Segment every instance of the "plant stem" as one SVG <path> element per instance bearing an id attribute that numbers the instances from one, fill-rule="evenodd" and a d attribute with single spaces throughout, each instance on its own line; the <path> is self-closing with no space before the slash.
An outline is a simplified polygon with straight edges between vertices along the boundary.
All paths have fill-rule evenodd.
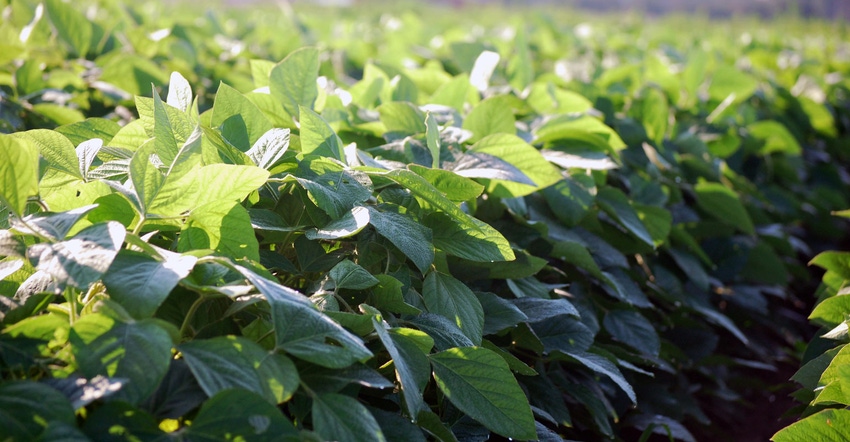
<path id="1" fill-rule="evenodd" d="M 181 338 L 188 336 L 191 328 L 191 324 L 194 317 L 198 309 L 207 299 L 203 297 L 198 297 L 192 305 L 187 313 L 181 326 L 180 333 Z"/>

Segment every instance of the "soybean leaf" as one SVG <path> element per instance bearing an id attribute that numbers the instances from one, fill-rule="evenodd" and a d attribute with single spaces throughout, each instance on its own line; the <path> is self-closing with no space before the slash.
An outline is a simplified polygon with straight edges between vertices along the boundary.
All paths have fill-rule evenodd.
<path id="1" fill-rule="evenodd" d="M 75 423 L 74 409 L 68 399 L 57 390 L 49 386 L 31 381 L 18 381 L 14 382 L 4 382 L 0 387 L 0 428 L 3 428 L 3 437 L 9 440 L 38 440 L 50 422 L 60 422 L 71 425 Z"/>
<path id="2" fill-rule="evenodd" d="M 56 283 L 63 287 L 67 285 L 84 290 L 91 284 L 100 279 L 110 266 L 124 240 L 126 233 L 124 226 L 114 221 L 106 223 L 96 224 L 84 229 L 68 240 L 54 243 L 41 243 L 31 246 L 27 252 L 37 269 L 51 275 Z"/>
<path id="3" fill-rule="evenodd" d="M 248 258 L 254 260 L 259 260 L 259 243 L 253 231 L 250 216 L 245 208 L 235 201 L 213 201 L 194 209 L 183 225 L 177 244 L 178 251 L 183 252 L 194 250 L 213 249 L 217 252 L 232 258 Z"/>
<path id="4" fill-rule="evenodd" d="M 288 441 L 294 442 L 300 440 L 299 434 L 288 419 L 274 406 L 270 404 L 257 394 L 241 389 L 228 389 L 220 392 L 205 402 L 186 432 L 186 439 L 208 442 L 228 440 L 248 440 L 261 442 Z"/>
<path id="5" fill-rule="evenodd" d="M 311 156 L 299 163 L 298 174 L 295 179 L 308 193 L 311 200 L 321 209 L 334 219 L 338 219 L 349 213 L 353 208 L 360 205 L 371 197 L 372 193 L 369 187 L 369 179 L 359 172 L 347 170 L 339 163 L 327 158 Z"/>
<path id="6" fill-rule="evenodd" d="M 82 142 L 76 147 L 76 152 L 78 159 L 79 170 L 84 180 L 89 180 L 89 172 L 93 163 L 96 158 L 98 153 L 103 146 L 103 140 L 97 138 Z"/>
<path id="7" fill-rule="evenodd" d="M 272 405 L 287 401 L 298 387 L 299 376 L 295 366 L 291 360 L 283 355 L 268 352 L 254 342 L 245 338 L 236 336 L 226 336 L 207 339 L 197 339 L 181 344 L 178 348 L 201 386 L 208 396 L 212 397 L 221 391 L 234 388 L 250 391 L 261 396 Z"/>
<path id="8" fill-rule="evenodd" d="M 596 199 L 598 205 L 610 216 L 614 219 L 628 231 L 642 242 L 654 248 L 655 244 L 652 237 L 646 227 L 641 221 L 637 213 L 630 203 L 628 198 L 621 190 L 611 187 L 604 187 L 598 191 Z"/>
<path id="9" fill-rule="evenodd" d="M 577 318 L 579 314 L 578 310 L 566 299 L 543 299 L 530 297 L 514 299 L 510 301 L 528 318 L 528 322 L 539 322 L 556 316 L 567 315 L 573 316 Z"/>
<path id="10" fill-rule="evenodd" d="M 103 314 L 96 313 L 83 316 L 72 326 L 69 338 L 72 350 L 83 375 L 89 378 L 100 375 L 116 378 L 124 378 L 132 380 L 112 397 L 126 401 L 132 404 L 137 404 L 152 394 L 168 369 L 171 358 L 172 341 L 168 332 L 160 326 L 157 320 L 149 319 L 127 323 L 119 321 Z"/>
<path id="11" fill-rule="evenodd" d="M 430 112 L 426 114 L 425 125 L 426 123 L 426 142 L 432 157 L 431 167 L 435 168 L 439 167 L 441 145 L 440 147 L 439 127 L 433 115 Z"/>
<path id="12" fill-rule="evenodd" d="M 303 119 L 299 110 L 300 106 L 311 110 L 318 95 L 317 81 L 319 69 L 319 52 L 317 48 L 311 47 L 305 47 L 292 52 L 283 60 L 272 68 L 269 78 L 269 89 L 273 97 L 281 103 L 288 114 L 299 119 Z"/>
<path id="13" fill-rule="evenodd" d="M 430 356 L 437 386 L 456 407 L 489 429 L 503 436 L 522 440 L 536 438 L 536 432 L 532 412 L 524 393 L 520 388 L 505 361 L 492 351 L 478 347 L 448 349 Z"/>
<path id="14" fill-rule="evenodd" d="M 566 353 L 577 352 L 583 352 L 589 349 L 594 340 L 594 333 L 586 326 L 581 322 L 574 318 L 562 316 L 553 316 L 546 319 L 530 323 L 529 325 L 535 335 L 544 346 L 544 350 L 548 353 L 559 351 Z"/>
<path id="15" fill-rule="evenodd" d="M 273 127 L 259 108 L 247 98 L 235 89 L 221 82 L 216 94 L 210 123 L 214 127 L 220 127 L 232 119 L 239 119 L 244 126 L 247 139 L 241 140 L 226 136 L 229 141 L 241 151 L 245 152 Z"/>
<path id="16" fill-rule="evenodd" d="M 273 128 L 261 136 L 246 153 L 254 162 L 259 167 L 268 170 L 281 158 L 288 148 L 290 144 L 290 129 Z"/>
<path id="17" fill-rule="evenodd" d="M 329 271 L 329 276 L 334 281 L 336 288 L 343 288 L 361 290 L 371 287 L 379 283 L 379 280 L 375 278 L 372 274 L 362 267 L 349 260 L 342 260 Z"/>
<path id="18" fill-rule="evenodd" d="M 346 238 L 355 235 L 368 225 L 370 220 L 370 212 L 366 207 L 360 206 L 356 206 L 337 220 L 332 221 L 321 228 L 313 228 L 305 232 L 305 236 L 309 239 L 313 240 L 320 239 L 337 239 Z"/>
<path id="19" fill-rule="evenodd" d="M 325 440 L 331 440 L 343 442 L 373 442 L 386 441 L 382 430 L 367 408 L 356 399 L 346 395 L 338 394 L 320 394 L 313 399 L 312 411 L 314 431 Z"/>
<path id="20" fill-rule="evenodd" d="M 411 103 L 403 102 L 389 102 L 378 107 L 381 121 L 387 129 L 388 135 L 392 135 L 392 137 L 399 138 L 406 136 L 425 133 L 427 129 L 424 116 L 418 108 Z"/>
<path id="21" fill-rule="evenodd" d="M 419 412 L 427 408 L 422 395 L 422 391 L 430 376 L 429 363 L 427 357 L 410 339 L 398 334 L 390 334 L 381 322 L 373 316 L 372 321 L 376 333 L 392 359 L 397 378 L 400 384 L 406 411 L 411 418 L 415 419 Z"/>
<path id="22" fill-rule="evenodd" d="M 38 194 L 39 161 L 39 152 L 30 142 L 4 135 L 0 135 L 0 203 L 8 207 L 16 216 L 22 216 L 26 208 L 28 198 Z"/>
<path id="23" fill-rule="evenodd" d="M 752 235 L 756 232 L 752 220 L 740 200 L 738 195 L 732 190 L 719 183 L 706 182 L 704 181 L 697 184 L 694 188 L 697 198 L 697 204 L 700 208 L 719 221 L 739 229 L 745 233 Z"/>
<path id="24" fill-rule="evenodd" d="M 467 201 L 478 197 L 483 192 L 484 187 L 474 181 L 447 170 L 428 168 L 418 165 L 412 164 L 407 167 L 412 171 L 426 179 L 433 186 L 451 200 L 457 202 Z"/>
<path id="25" fill-rule="evenodd" d="M 401 185 L 415 195 L 446 214 L 456 225 L 454 239 L 461 241 L 461 245 L 451 252 L 461 258 L 478 261 L 514 260 L 515 256 L 508 242 L 500 233 L 490 226 L 465 213 L 422 177 L 408 170 L 392 170 L 394 171 L 373 174 L 390 179 Z"/>
<path id="26" fill-rule="evenodd" d="M 65 239 L 74 226 L 89 213 L 96 209 L 97 205 L 87 205 L 63 212 L 56 213 L 46 212 L 37 213 L 24 217 L 22 222 L 12 220 L 11 227 L 17 232 L 26 235 L 34 235 L 48 238 L 53 241 L 60 241 Z"/>
<path id="27" fill-rule="evenodd" d="M 528 316 L 511 302 L 494 294 L 485 292 L 474 292 L 482 306 L 484 313 L 483 335 L 488 335 L 497 333 L 507 328 L 515 327 L 518 323 L 528 321 Z"/>
<path id="28" fill-rule="evenodd" d="M 539 151 L 514 134 L 499 134 L 488 135 L 476 143 L 469 150 L 473 152 L 494 156 L 512 165 L 518 169 L 534 183 L 533 185 L 501 180 L 488 180 L 484 185 L 490 193 L 496 196 L 507 197 L 517 197 L 527 195 L 539 189 L 547 187 L 559 181 L 562 177 L 556 168 L 541 155 Z"/>
<path id="29" fill-rule="evenodd" d="M 329 368 L 341 368 L 370 357 L 372 353 L 366 348 L 361 340 L 347 331 L 327 316 L 320 313 L 306 297 L 294 290 L 268 280 L 241 266 L 231 264 L 232 268 L 239 272 L 265 296 L 272 308 L 272 316 L 275 327 L 276 347 L 304 360 Z"/>
<path id="30" fill-rule="evenodd" d="M 431 231 L 426 227 L 414 221 L 409 217 L 392 211 L 382 211 L 369 207 L 370 221 L 380 235 L 386 238 L 402 251 L 423 273 L 427 272 L 434 259 L 434 251 L 431 244 Z"/>
<path id="31" fill-rule="evenodd" d="M 73 177 L 73 178 L 82 179 L 84 175 L 80 173 L 80 163 L 77 158 L 78 157 L 73 145 L 67 137 L 55 131 L 43 129 L 36 129 L 17 133 L 12 137 L 28 139 L 38 150 L 40 154 L 47 162 L 47 167 L 61 173 L 68 178 Z"/>
<path id="32" fill-rule="evenodd" d="M 636 404 L 636 396 L 632 387 L 625 379 L 617 367 L 610 361 L 604 357 L 592 353 L 580 352 L 574 352 L 567 355 L 593 371 L 606 376 L 610 379 L 624 391 L 632 402 Z"/>
<path id="33" fill-rule="evenodd" d="M 269 176 L 268 171 L 258 167 L 240 165 L 218 164 L 212 164 L 203 167 L 197 173 L 197 180 L 204 184 L 204 192 L 200 192 L 195 202 L 195 207 L 214 202 L 224 203 L 236 201 L 241 202 L 251 193 L 265 184 Z"/>
<path id="34" fill-rule="evenodd" d="M 474 135 L 469 141 L 473 143 L 489 135 L 499 133 L 512 134 L 516 134 L 515 119 L 510 104 L 508 96 L 495 96 L 486 99 L 479 103 L 469 114 L 463 122 L 463 128 L 472 132 Z"/>
<path id="35" fill-rule="evenodd" d="M 770 440 L 774 442 L 791 442 L 803 440 L 815 440 L 827 442 L 838 442 L 850 439 L 850 410 L 842 409 L 827 409 L 812 415 L 792 424 L 776 433 Z"/>
<path id="36" fill-rule="evenodd" d="M 93 34 L 93 24 L 79 10 L 60 0 L 47 0 L 46 5 L 48 16 L 58 32 L 59 38 L 71 47 L 75 55 L 80 58 L 84 58 L 87 54 L 91 46 Z"/>
<path id="37" fill-rule="evenodd" d="M 434 340 L 434 344 L 437 349 L 442 350 L 457 347 L 469 347 L 474 345 L 472 341 L 459 329 L 455 322 L 441 315 L 427 312 L 424 312 L 407 320 L 407 322 L 424 332 Z"/>
<path id="38" fill-rule="evenodd" d="M 153 316 L 156 310 L 180 281 L 190 273 L 198 259 L 188 255 L 166 254 L 164 260 L 158 260 L 147 254 L 122 249 L 115 258 L 107 271 L 103 276 L 103 283 L 107 288 L 110 298 L 122 305 L 129 314 L 136 318 L 141 319 Z"/>
<path id="39" fill-rule="evenodd" d="M 659 337 L 652 324 L 642 315 L 639 312 L 631 310 L 616 309 L 608 311 L 603 321 L 603 325 L 605 329 L 612 337 L 645 355 L 650 356 L 658 356 L 661 346 Z"/>
<path id="40" fill-rule="evenodd" d="M 472 178 L 501 180 L 524 184 L 530 186 L 535 186 L 535 183 L 517 167 L 511 163 L 495 156 L 488 154 L 471 151 L 465 153 L 457 156 L 456 161 L 451 166 L 454 173 L 463 177 Z"/>
<path id="41" fill-rule="evenodd" d="M 97 408 L 86 418 L 83 429 L 88 437 L 94 440 L 103 440 L 108 441 L 115 437 L 114 429 L 120 428 L 121 436 L 130 439 L 158 441 L 168 440 L 166 433 L 158 427 L 156 419 L 145 411 L 140 410 L 125 402 L 119 401 L 111 401 Z"/>
<path id="42" fill-rule="evenodd" d="M 166 103 L 171 106 L 176 108 L 184 112 L 188 112 L 192 105 L 193 97 L 194 95 L 191 86 L 185 78 L 177 71 L 171 73 Z"/>
<path id="43" fill-rule="evenodd" d="M 426 306 L 431 313 L 436 313 L 454 322 L 467 337 L 476 345 L 480 345 L 482 337 L 484 321 L 484 314 L 482 306 L 472 291 L 463 283 L 451 276 L 432 270 L 426 277 L 422 289 L 422 295 Z"/>
<path id="44" fill-rule="evenodd" d="M 388 275 L 380 274 L 374 277 L 380 282 L 371 289 L 371 295 L 369 303 L 379 309 L 402 314 L 411 314 L 415 315 L 421 313 L 421 310 L 405 302 L 402 290 L 403 286 L 402 282 Z"/>
<path id="45" fill-rule="evenodd" d="M 342 142 L 339 137 L 322 117 L 310 109 L 302 106 L 300 118 L 301 122 L 300 130 L 301 152 L 305 154 L 310 154 L 342 160 L 345 158 Z"/>

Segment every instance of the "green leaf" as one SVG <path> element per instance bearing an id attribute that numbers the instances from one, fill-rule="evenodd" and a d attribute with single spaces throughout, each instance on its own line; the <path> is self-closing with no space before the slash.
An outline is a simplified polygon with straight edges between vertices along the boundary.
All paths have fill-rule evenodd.
<path id="1" fill-rule="evenodd" d="M 157 320 L 149 319 L 127 323 L 121 322 L 102 314 L 96 313 L 83 316 L 74 323 L 69 336 L 73 353 L 82 374 L 88 378 L 101 375 L 132 380 L 111 398 L 124 400 L 132 404 L 137 404 L 152 394 L 168 369 L 171 358 L 172 340 L 168 332 L 157 324 Z"/>
<path id="2" fill-rule="evenodd" d="M 369 179 L 360 172 L 349 170 L 334 160 L 327 158 L 310 156 L 299 163 L 296 180 L 308 193 L 311 200 L 321 209 L 334 219 L 338 219 L 350 213 L 352 209 L 360 205 L 372 196 Z"/>
<path id="3" fill-rule="evenodd" d="M 486 99 L 479 103 L 469 114 L 463 122 L 463 128 L 472 132 L 474 135 L 469 141 L 474 143 L 489 135 L 501 133 L 506 134 L 515 134 L 516 132 L 514 115 L 511 109 L 510 97 L 504 96 L 494 96 Z"/>
<path id="4" fill-rule="evenodd" d="M 431 168 L 438 168 L 440 161 L 440 149 L 441 151 L 439 132 L 439 127 L 433 115 L 429 112 L 428 112 L 425 119 L 426 129 L 426 142 L 432 157 Z"/>
<path id="5" fill-rule="evenodd" d="M 457 174 L 464 177 L 491 180 L 497 180 L 523 184 L 529 186 L 535 186 L 535 182 L 518 168 L 509 162 L 495 156 L 488 154 L 469 151 L 456 157 L 457 161 L 451 164 L 452 171 Z"/>
<path id="6" fill-rule="evenodd" d="M 513 327 L 520 323 L 528 320 L 528 317 L 516 306 L 509 301 L 494 294 L 486 292 L 474 292 L 482 306 L 484 313 L 483 335 L 488 335 L 497 333 L 505 329 Z"/>
<path id="7" fill-rule="evenodd" d="M 483 186 L 468 178 L 463 177 L 451 171 L 424 167 L 416 164 L 412 164 L 407 167 L 412 171 L 424 178 L 432 185 L 449 199 L 455 202 L 463 202 L 479 197 L 485 188 Z"/>
<path id="8" fill-rule="evenodd" d="M 254 342 L 243 337 L 231 336 L 224 336 L 210 339 L 197 339 L 180 345 L 178 349 L 206 394 L 211 397 L 222 391 L 233 388 L 246 390 L 259 395 L 273 405 L 288 401 L 299 385 L 299 376 L 295 366 L 291 360 L 283 355 L 268 352 Z"/>
<path id="9" fill-rule="evenodd" d="M 183 112 L 188 112 L 192 105 L 194 95 L 191 86 L 185 78 L 177 71 L 171 73 L 166 103 L 171 106 Z"/>
<path id="10" fill-rule="evenodd" d="M 844 279 L 850 280 L 850 252 L 828 251 L 820 253 L 809 262 L 809 265 L 815 265 L 835 274 L 839 275 Z"/>
<path id="11" fill-rule="evenodd" d="M 706 182 L 704 181 L 695 185 L 694 189 L 697 195 L 697 204 L 699 208 L 703 210 L 716 219 L 728 225 L 735 227 L 748 234 L 753 235 L 755 230 L 752 220 L 740 200 L 738 195 L 734 191 L 719 183 Z"/>
<path id="12" fill-rule="evenodd" d="M 453 249 L 450 253 L 462 258 L 477 261 L 514 260 L 515 256 L 508 242 L 500 233 L 490 226 L 472 217 L 464 212 L 427 181 L 413 172 L 406 170 L 392 170 L 394 171 L 373 174 L 390 179 L 401 185 L 415 195 L 446 214 L 456 227 L 453 233 L 453 239 L 460 241 L 461 245 Z M 444 248 L 444 244 L 438 247 Z"/>
<path id="13" fill-rule="evenodd" d="M 342 260 L 328 272 L 330 277 L 335 283 L 336 288 L 344 288 L 358 290 L 362 290 L 376 285 L 380 282 L 372 274 L 362 267 L 349 260 Z"/>
<path id="14" fill-rule="evenodd" d="M 200 169 L 197 174 L 197 180 L 204 185 L 204 191 L 200 192 L 195 202 L 195 208 L 208 203 L 218 202 L 224 205 L 228 202 L 241 202 L 251 193 L 265 184 L 269 176 L 269 172 L 259 167 L 224 164 L 211 164 Z"/>
<path id="15" fill-rule="evenodd" d="M 594 337 L 594 333 L 590 329 L 577 319 L 571 317 L 559 316 L 552 316 L 542 320 L 531 322 L 529 325 L 535 335 L 543 345 L 545 352 L 550 353 L 557 351 L 568 353 L 583 352 L 589 349 L 593 343 Z"/>
<path id="16" fill-rule="evenodd" d="M 484 314 L 482 306 L 472 291 L 464 284 L 450 275 L 443 274 L 432 270 L 426 277 L 422 289 L 422 294 L 425 305 L 431 313 L 436 313 L 455 323 L 460 329 L 474 344 L 479 345 L 482 338 L 484 319 Z"/>
<path id="17" fill-rule="evenodd" d="M 213 201 L 194 209 L 184 224 L 177 243 L 178 251 L 183 252 L 194 250 L 213 249 L 217 252 L 232 258 L 246 258 L 259 261 L 259 244 L 252 227 L 250 216 L 245 208 L 235 201 Z"/>
<path id="18" fill-rule="evenodd" d="M 370 222 L 378 233 L 387 239 L 413 261 L 422 274 L 427 272 L 434 260 L 434 252 L 431 242 L 431 230 L 416 222 L 404 214 L 391 211 L 382 211 L 369 207 Z M 389 209 L 389 204 L 382 207 Z"/>
<path id="19" fill-rule="evenodd" d="M 756 91 L 758 84 L 754 77 L 732 66 L 722 66 L 712 74 L 711 82 L 708 89 L 708 93 L 711 99 L 717 101 L 721 101 L 734 94 L 734 102 L 741 102 L 747 99 Z"/>
<path id="20" fill-rule="evenodd" d="M 421 310 L 405 302 L 402 290 L 403 286 L 402 282 L 388 275 L 383 274 L 379 274 L 374 277 L 380 282 L 372 288 L 369 304 L 379 309 L 396 313 L 418 315 Z"/>
<path id="21" fill-rule="evenodd" d="M 455 347 L 467 347 L 474 346 L 473 342 L 464 333 L 456 324 L 455 322 L 441 315 L 428 312 L 424 312 L 407 320 L 411 324 L 429 336 L 434 340 L 434 345 L 437 349 L 443 350 Z"/>
<path id="22" fill-rule="evenodd" d="M 154 90 L 153 99 L 153 118 L 154 122 L 153 129 L 155 152 L 164 163 L 169 164 L 174 163 L 181 147 L 193 136 L 193 132 L 200 131 L 186 114 L 162 102 L 160 96 Z M 140 116 L 145 122 L 147 118 L 140 106 Z"/>
<path id="23" fill-rule="evenodd" d="M 372 321 L 376 333 L 392 359 L 397 379 L 401 385 L 405 409 L 410 417 L 415 419 L 419 411 L 427 409 L 421 393 L 430 378 L 430 369 L 427 356 L 411 339 L 399 334 L 392 334 L 387 331 L 381 321 L 373 317 Z"/>
<path id="24" fill-rule="evenodd" d="M 13 136 L 24 138 L 28 140 L 37 147 L 40 154 L 47 162 L 47 166 L 74 178 L 82 179 L 83 175 L 80 171 L 80 163 L 76 152 L 74 146 L 67 137 L 55 131 L 43 129 L 37 129 L 18 133 Z"/>
<path id="25" fill-rule="evenodd" d="M 219 128 L 228 121 L 240 120 L 245 127 L 247 138 L 241 141 L 232 137 L 224 137 L 243 152 L 247 151 L 265 134 L 274 127 L 258 107 L 242 94 L 235 89 L 221 82 L 216 94 L 210 122 L 213 127 Z"/>
<path id="26" fill-rule="evenodd" d="M 816 396 L 812 402 L 812 405 L 841 405 L 845 406 L 850 405 L 850 372 L 847 371 L 850 366 L 850 347 L 844 345 L 833 358 L 830 362 L 828 366 L 823 372 L 818 382 L 819 388 L 815 388 Z"/>
<path id="27" fill-rule="evenodd" d="M 643 125 L 649 138 L 659 146 L 661 145 L 665 137 L 668 125 L 668 121 L 670 117 L 667 96 L 660 90 L 654 87 L 649 87 L 644 90 L 643 95 L 633 108 L 636 112 L 639 119 Z"/>
<path id="28" fill-rule="evenodd" d="M 424 133 L 427 129 L 425 122 L 425 117 L 419 109 L 411 103 L 403 102 L 391 102 L 380 105 L 377 109 L 380 115 L 380 119 L 386 128 L 387 134 L 397 138 Z"/>
<path id="29" fill-rule="evenodd" d="M 318 49 L 313 47 L 304 47 L 291 53 L 271 70 L 269 78 L 269 86 L 271 94 L 282 104 L 287 113 L 296 118 L 301 119 L 299 108 L 303 107 L 311 110 L 318 95 L 317 81 L 320 63 Z"/>
<path id="30" fill-rule="evenodd" d="M 774 442 L 794 442 L 806 440 L 810 440 L 822 442 L 841 442 L 850 439 L 850 410 L 842 409 L 828 409 L 819 412 L 804 419 L 794 423 L 776 433 L 770 440 Z"/>
<path id="31" fill-rule="evenodd" d="M 492 351 L 477 347 L 449 349 L 430 356 L 437 386 L 456 407 L 491 430 L 503 436 L 521 440 L 536 439 L 536 432 L 532 412 L 524 393 L 520 388 L 505 361 Z"/>
<path id="32" fill-rule="evenodd" d="M 301 152 L 306 155 L 309 154 L 333 158 L 342 161 L 345 157 L 343 150 L 343 143 L 339 137 L 322 117 L 310 109 L 302 106 L 300 120 L 300 132 Z"/>
<path id="33" fill-rule="evenodd" d="M 46 212 L 34 213 L 23 218 L 22 222 L 14 221 L 11 223 L 14 230 L 19 233 L 26 235 L 32 235 L 44 237 L 54 241 L 60 241 L 66 238 L 69 233 L 79 221 L 96 208 L 96 205 L 87 205 L 63 212 L 56 213 Z"/>
<path id="34" fill-rule="evenodd" d="M 850 296 L 844 295 L 838 295 L 826 299 L 818 304 L 813 310 L 809 317 L 810 320 L 831 327 L 841 323 L 850 316 Z"/>
<path id="35" fill-rule="evenodd" d="M 551 318 L 564 315 L 579 317 L 579 311 L 566 299 L 545 299 L 528 297 L 510 300 L 527 318 L 529 322 L 539 322 Z"/>
<path id="36" fill-rule="evenodd" d="M 10 441 L 38 440 L 49 424 L 53 422 L 59 422 L 74 425 L 76 420 L 72 406 L 68 399 L 57 390 L 44 384 L 28 381 L 6 381 L 0 385 L 0 426 L 3 438 Z"/>
<path id="37" fill-rule="evenodd" d="M 89 285 L 100 279 L 107 270 L 116 256 L 124 240 L 126 233 L 124 226 L 114 221 L 106 223 L 97 224 L 84 229 L 68 240 L 55 243 L 39 243 L 30 247 L 28 254 L 33 261 L 37 270 L 43 271 L 51 275 L 56 283 L 63 287 L 67 285 L 83 290 L 87 289 Z"/>
<path id="38" fill-rule="evenodd" d="M 528 46 L 528 41 L 527 32 L 524 26 L 518 30 L 514 40 L 514 52 L 508 62 L 507 73 L 510 84 L 516 91 L 522 91 L 531 84 L 535 77 L 534 60 Z"/>
<path id="39" fill-rule="evenodd" d="M 281 158 L 288 148 L 290 144 L 290 129 L 285 129 L 273 128 L 267 132 L 254 143 L 247 153 L 258 167 L 268 170 Z"/>
<path id="40" fill-rule="evenodd" d="M 637 213 L 630 203 L 629 199 L 621 190 L 607 186 L 600 189 L 596 198 L 597 203 L 604 211 L 638 239 L 649 246 L 654 248 L 655 244 L 652 237 L 646 227 L 641 221 Z"/>
<path id="41" fill-rule="evenodd" d="M 660 340 L 656 331 L 651 322 L 638 312 L 631 310 L 615 309 L 608 312 L 605 316 L 603 321 L 603 325 L 606 331 L 615 339 L 647 356 L 658 356 L 660 349 Z"/>
<path id="42" fill-rule="evenodd" d="M 749 135 L 761 141 L 762 145 L 759 149 L 759 153 L 763 155 L 769 155 L 776 152 L 792 155 L 798 155 L 802 152 L 802 148 L 796 139 L 782 123 L 775 121 L 758 121 L 747 126 L 747 130 Z"/>
<path id="43" fill-rule="evenodd" d="M 364 360 L 372 356 L 361 340 L 345 330 L 336 322 L 319 312 L 309 300 L 299 292 L 268 280 L 245 268 L 237 265 L 230 265 L 254 285 L 266 298 L 272 308 L 272 316 L 275 326 L 276 347 L 304 360 L 329 368 L 342 368 L 360 360 Z"/>
<path id="44" fill-rule="evenodd" d="M 259 442 L 266 441 L 270 442 L 283 441 L 295 442 L 300 440 L 299 434 L 288 419 L 277 408 L 266 401 L 260 396 L 249 391 L 238 389 L 228 389 L 220 392 L 205 402 L 187 430 L 185 437 L 189 440 L 206 442 L 236 440 L 255 441 Z"/>
<path id="45" fill-rule="evenodd" d="M 470 147 L 470 151 L 494 156 L 514 166 L 534 182 L 535 186 L 496 179 L 486 181 L 485 186 L 491 195 L 504 197 L 515 197 L 524 196 L 551 185 L 561 180 L 562 176 L 554 166 L 542 156 L 539 151 L 514 134 L 500 134 L 488 135 Z"/>
<path id="46" fill-rule="evenodd" d="M 112 442 L 119 442 L 127 440 L 143 440 L 158 441 L 167 439 L 166 433 L 159 428 L 156 419 L 145 411 L 140 410 L 125 402 L 115 401 L 104 404 L 97 408 L 87 417 L 83 428 L 87 436 L 94 440 Z"/>
<path id="47" fill-rule="evenodd" d="M 18 139 L 11 136 L 0 135 L 0 203 L 8 207 L 18 216 L 22 216 L 25 211 L 28 197 L 38 195 L 39 159 L 38 149 L 29 142 Z"/>
<path id="48" fill-rule="evenodd" d="M 186 255 L 166 254 L 162 260 L 158 260 L 147 254 L 122 249 L 115 258 L 107 271 L 103 276 L 103 282 L 109 293 L 110 298 L 119 303 L 129 314 L 138 319 L 151 317 L 160 305 L 183 278 L 189 274 L 197 261 L 197 257 Z"/>
<path id="49" fill-rule="evenodd" d="M 305 235 L 309 240 L 326 239 L 338 239 L 350 237 L 355 235 L 368 225 L 370 220 L 370 212 L 366 207 L 360 206 L 356 206 L 340 218 L 332 221 L 321 228 L 314 228 L 306 231 Z"/>
<path id="50" fill-rule="evenodd" d="M 572 172 L 570 176 L 558 182 L 554 185 L 543 189 L 542 194 L 556 217 L 570 227 L 576 226 L 589 211 L 595 201 L 596 187 L 593 177 L 583 172 Z"/>
<path id="51" fill-rule="evenodd" d="M 101 139 L 104 143 L 108 144 L 121 128 L 116 122 L 103 118 L 89 118 L 84 121 L 58 127 L 54 130 L 64 135 L 71 141 L 72 145 L 78 145 L 88 140 L 97 139 Z"/>
<path id="52" fill-rule="evenodd" d="M 633 403 L 637 402 L 635 393 L 632 387 L 625 379 L 617 367 L 610 361 L 604 357 L 592 353 L 574 352 L 569 354 L 569 356 L 595 372 L 605 375 L 624 391 Z"/>
<path id="53" fill-rule="evenodd" d="M 92 22 L 87 19 L 79 10 L 60 0 L 48 0 L 46 3 L 48 16 L 58 32 L 60 39 L 70 46 L 77 57 L 84 58 L 87 54 L 91 46 L 93 34 L 93 29 Z"/>
<path id="54" fill-rule="evenodd" d="M 356 399 L 346 395 L 338 394 L 320 394 L 313 399 L 312 412 L 314 431 L 325 440 L 331 440 L 343 442 L 373 442 L 386 441 L 382 430 L 368 409 Z"/>
<path id="55" fill-rule="evenodd" d="M 163 216 L 176 216 L 194 206 L 199 184 L 196 179 L 195 171 L 201 160 L 201 132 L 198 128 L 180 149 L 164 175 L 155 164 L 155 143 L 148 142 L 138 149 L 131 160 L 129 175 L 143 215 L 153 214 Z"/>

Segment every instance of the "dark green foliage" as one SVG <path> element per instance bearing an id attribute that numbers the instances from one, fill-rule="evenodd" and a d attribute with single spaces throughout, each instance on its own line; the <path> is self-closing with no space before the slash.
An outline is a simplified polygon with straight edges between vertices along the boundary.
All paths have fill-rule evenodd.
<path id="1" fill-rule="evenodd" d="M 478 28 L 458 18 L 387 14 L 380 19 L 245 10 L 199 15 L 151 13 L 158 9 L 100 1 L 84 13 L 74 5 L 51 0 L 39 16 L 29 0 L 11 0 L 0 30 L 0 171 L 0 439 L 281 440 L 480 440 L 495 435 L 517 439 L 626 439 L 654 434 L 684 441 L 741 423 L 756 369 L 771 370 L 804 338 L 788 309 L 810 285 L 806 260 L 846 234 L 846 224 L 829 213 L 848 207 L 847 194 L 847 62 L 823 56 L 818 44 L 801 37 L 812 25 L 793 22 L 768 37 L 713 34 L 702 44 L 694 40 L 704 22 L 688 30 L 632 27 L 611 33 L 533 14 Z M 798 376 L 808 418 L 776 440 L 844 421 L 845 349 L 816 340 Z M 847 254 L 828 251 L 812 261 L 827 270 L 812 320 L 830 330 L 826 338 L 845 342 Z M 841 38 L 825 34 L 821 38 L 837 46 Z"/>

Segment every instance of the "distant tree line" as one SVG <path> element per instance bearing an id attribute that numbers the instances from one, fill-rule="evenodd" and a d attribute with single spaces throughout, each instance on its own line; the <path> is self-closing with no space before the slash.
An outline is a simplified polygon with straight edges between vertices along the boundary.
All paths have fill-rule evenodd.
<path id="1" fill-rule="evenodd" d="M 814 18 L 850 19 L 850 0 L 442 0 L 437 3 L 445 3 L 460 7 L 486 3 L 502 3 L 508 5 L 537 4 L 552 4 L 567 5 L 578 8 L 599 11 L 638 10 L 652 14 L 661 14 L 677 12 L 703 13 L 720 18 L 746 14 L 768 17 L 791 14 Z"/>

